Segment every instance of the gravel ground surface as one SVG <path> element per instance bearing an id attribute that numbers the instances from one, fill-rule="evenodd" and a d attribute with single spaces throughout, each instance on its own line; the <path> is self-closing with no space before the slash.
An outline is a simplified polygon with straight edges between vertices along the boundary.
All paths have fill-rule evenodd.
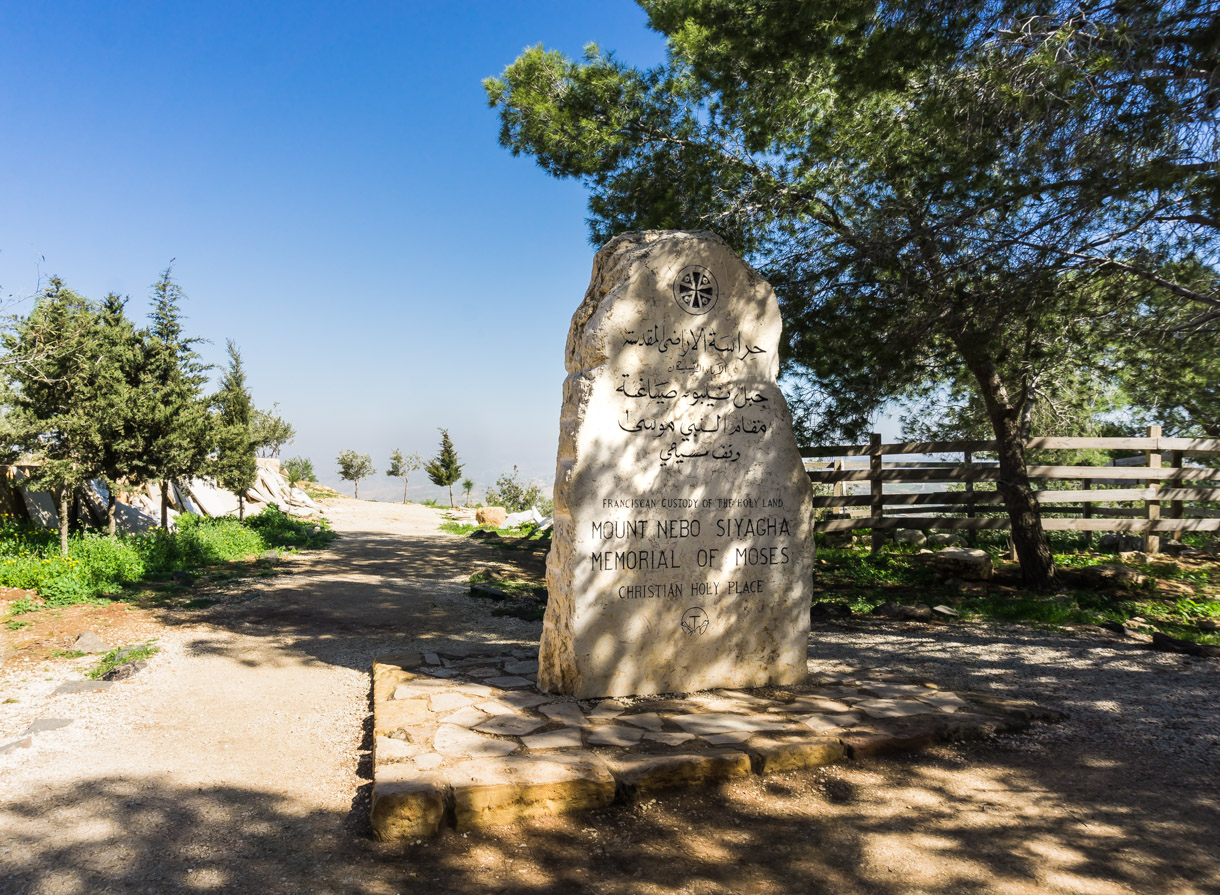
<path id="1" fill-rule="evenodd" d="M 0 743 L 38 718 L 72 719 L 70 726 L 36 735 L 33 747 L 0 754 L 0 893 L 186 892 L 271 893 L 543 892 L 1220 893 L 1220 710 L 1217 706 L 1220 662 L 1149 652 L 1101 638 L 1017 629 L 865 622 L 818 626 L 810 640 L 816 670 L 861 670 L 935 681 L 944 688 L 999 691 L 1068 711 L 1069 720 L 1019 736 L 693 791 L 655 802 L 411 844 L 381 844 L 369 837 L 369 663 L 377 652 L 449 640 L 504 645 L 536 643 L 540 624 L 490 616 L 488 604 L 466 596 L 467 575 L 507 559 L 505 553 L 435 531 L 439 515 L 424 507 L 335 500 L 327 512 L 344 537 L 325 552 L 293 558 L 285 576 L 258 583 L 254 596 L 185 625 L 167 615 L 149 669 L 101 694 L 53 696 L 58 681 L 81 674 L 62 660 L 0 683 L 18 702 L 0 706 Z"/>

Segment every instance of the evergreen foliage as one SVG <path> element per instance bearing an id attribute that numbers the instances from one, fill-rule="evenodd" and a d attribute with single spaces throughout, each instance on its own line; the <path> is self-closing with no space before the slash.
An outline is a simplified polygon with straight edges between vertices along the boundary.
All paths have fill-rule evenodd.
<path id="1" fill-rule="evenodd" d="M 142 476 L 143 467 L 143 444 L 140 436 L 138 410 L 143 400 L 139 392 L 142 382 L 143 336 L 125 314 L 126 299 L 110 292 L 102 301 L 98 328 L 99 362 L 93 381 L 91 402 L 99 422 L 101 451 L 99 476 L 106 485 L 108 528 L 110 536 L 116 535 L 116 490 Z"/>
<path id="2" fill-rule="evenodd" d="M 1053 396 L 1052 384 L 1095 366 L 1097 347 L 1118 333 L 1140 330 L 1148 294 L 1178 309 L 1195 331 L 1220 317 L 1216 282 L 1178 276 L 1172 262 L 1217 258 L 1220 212 L 1214 10 L 1193 3 L 1125 4 L 926 2 L 754 4 L 735 0 L 640 0 L 654 28 L 668 39 L 668 60 L 652 70 L 634 69 L 590 45 L 582 62 L 536 47 L 525 51 L 500 77 L 484 82 L 490 102 L 500 110 L 502 145 L 531 155 L 553 176 L 581 178 L 590 187 L 591 235 L 595 243 L 630 228 L 713 229 L 753 261 L 776 287 L 785 321 L 784 370 L 800 390 L 807 431 L 817 438 L 861 438 L 882 405 L 947 387 L 967 390 L 1000 445 L 1001 487 L 1026 581 L 1041 590 L 1055 586 L 1054 567 L 1027 474 L 1022 442 L 1037 403 Z"/>
<path id="3" fill-rule="evenodd" d="M 292 457 L 282 462 L 282 470 L 290 482 L 317 482 L 316 476 L 312 462 L 308 458 L 300 457 Z"/>
<path id="4" fill-rule="evenodd" d="M 239 499 L 239 518 L 244 518 L 244 493 L 254 482 L 257 476 L 255 448 L 250 425 L 252 405 L 239 350 L 230 339 L 227 343 L 229 363 L 219 391 L 213 398 L 212 404 L 216 416 L 214 423 L 216 454 L 210 466 L 211 473 L 220 486 L 237 494 Z"/>
<path id="5" fill-rule="evenodd" d="M 452 485 L 460 479 L 463 468 L 446 429 L 440 428 L 442 439 L 438 453 L 424 468 L 433 484 L 442 487 L 449 487 L 450 507 L 454 506 Z"/>
<path id="6" fill-rule="evenodd" d="M 358 486 L 361 479 L 373 474 L 376 469 L 369 455 L 363 455 L 349 449 L 341 451 L 336 460 L 341 479 L 354 482 L 354 497 L 358 500 Z"/>
<path id="7" fill-rule="evenodd" d="M 142 443 L 142 456 L 150 477 L 161 481 L 161 526 L 168 529 L 169 485 L 173 480 L 201 475 L 206 472 L 213 443 L 212 421 L 203 392 L 206 368 L 192 347 L 200 340 L 184 337 L 180 307 L 185 295 L 171 277 L 171 268 L 167 268 L 152 288 L 152 308 L 144 352 L 141 383 L 138 391 L 137 426 Z"/>
<path id="8" fill-rule="evenodd" d="M 102 474 L 105 430 L 93 402 L 96 395 L 94 376 L 101 372 L 108 376 L 109 358 L 102 359 L 97 306 L 66 287 L 60 279 L 54 277 L 36 299 L 30 315 L 17 321 L 13 330 L 4 335 L 3 345 L 10 360 L 9 411 L 6 417 L 7 435 L 13 448 L 36 465 L 31 474 L 31 486 L 56 494 L 60 521 L 60 550 L 67 555 L 71 505 L 76 495 L 93 478 Z"/>

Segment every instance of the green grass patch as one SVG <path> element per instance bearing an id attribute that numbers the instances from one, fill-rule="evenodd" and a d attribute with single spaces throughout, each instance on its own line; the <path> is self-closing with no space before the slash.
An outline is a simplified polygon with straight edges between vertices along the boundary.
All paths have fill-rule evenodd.
<path id="1" fill-rule="evenodd" d="M 10 631 L 17 631 L 29 626 L 32 622 L 13 619 L 11 619 L 5 623 L 6 629 Z"/>
<path id="2" fill-rule="evenodd" d="M 101 658 L 97 666 L 89 672 L 87 676 L 95 680 L 99 679 L 116 667 L 131 662 L 148 659 L 160 651 L 152 640 L 145 643 L 133 646 L 115 648 Z"/>
<path id="3" fill-rule="evenodd" d="M 499 589 L 513 596 L 534 598 L 534 590 L 540 586 L 537 581 L 521 580 L 497 580 L 485 572 L 477 572 L 468 579 L 469 584 L 482 584 Z"/>
<path id="4" fill-rule="evenodd" d="M 70 659 L 81 658 L 87 654 L 82 651 L 76 650 L 55 650 L 50 654 L 54 658 L 65 658 Z"/>
<path id="5" fill-rule="evenodd" d="M 820 592 L 814 602 L 845 602 L 856 615 L 868 615 L 880 603 L 951 605 L 963 619 L 1022 623 L 1047 627 L 1111 622 L 1126 623 L 1136 617 L 1144 619 L 1150 628 L 1178 638 L 1213 644 L 1220 643 L 1220 632 L 1209 631 L 1204 624 L 1220 621 L 1220 594 L 1215 591 L 1220 578 L 1220 565 L 1185 565 L 1154 558 L 1147 562 L 1120 561 L 1113 555 L 1066 553 L 1055 555 L 1056 564 L 1067 571 L 1100 564 L 1121 564 L 1147 575 L 1150 581 L 1140 587 L 1092 589 L 1077 587 L 1047 596 L 1024 590 L 1010 572 L 988 582 L 971 582 L 961 587 L 947 587 L 929 567 L 908 557 L 910 551 L 894 550 L 871 557 L 866 549 L 823 549 L 819 551 L 814 585 Z M 1157 581 L 1186 584 L 1194 595 L 1158 591 Z"/>
<path id="6" fill-rule="evenodd" d="M 11 616 L 39 609 L 85 603 L 131 591 L 132 586 L 178 572 L 193 572 L 264 553 L 270 549 L 284 550 L 315 549 L 328 545 L 336 537 L 324 520 L 304 520 L 289 516 L 273 506 L 242 521 L 231 517 L 212 519 L 185 514 L 178 517 L 176 531 L 168 532 L 159 529 L 137 535 L 123 535 L 113 538 L 92 532 L 71 536 L 67 556 L 59 552 L 58 532 L 43 531 L 6 521 L 0 524 L 0 586 L 37 591 L 37 599 L 23 598 L 12 605 Z M 179 585 L 165 584 L 153 589 L 182 589 Z"/>

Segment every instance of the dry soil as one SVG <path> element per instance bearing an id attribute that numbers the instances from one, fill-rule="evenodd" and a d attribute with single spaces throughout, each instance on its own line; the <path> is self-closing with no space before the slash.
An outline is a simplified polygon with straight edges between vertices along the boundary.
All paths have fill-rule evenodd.
<path id="1" fill-rule="evenodd" d="M 338 500 L 327 511 L 341 537 L 329 550 L 287 559 L 286 574 L 242 586 L 240 596 L 201 614 L 131 612 L 129 633 L 112 609 L 104 637 L 156 638 L 162 650 L 145 671 L 98 694 L 53 695 L 61 681 L 79 677 L 90 659 L 6 663 L 1 684 L 0 742 L 10 741 L 38 718 L 72 721 L 0 756 L 0 893 L 184 892 L 291 893 L 605 892 L 610 893 L 1220 893 L 1220 710 L 1216 709 L 1220 663 L 1152 653 L 1096 636 L 1000 628 L 881 622 L 818 626 L 810 653 L 820 671 L 856 667 L 1032 698 L 1070 713 L 1068 721 L 1018 736 L 682 793 L 649 803 L 414 843 L 378 844 L 369 835 L 369 664 L 378 652 L 445 641 L 522 645 L 536 642 L 540 624 L 491 616 L 491 604 L 468 597 L 465 579 L 476 570 L 515 561 L 514 555 L 437 531 L 439 513 L 423 507 Z"/>

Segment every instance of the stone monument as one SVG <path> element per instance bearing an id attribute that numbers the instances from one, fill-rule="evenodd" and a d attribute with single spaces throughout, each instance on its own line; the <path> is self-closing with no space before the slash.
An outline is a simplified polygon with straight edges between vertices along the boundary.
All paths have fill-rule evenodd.
<path id="1" fill-rule="evenodd" d="M 781 325 L 775 294 L 766 282 L 712 233 L 657 231 L 624 234 L 604 245 L 595 258 L 590 286 L 570 325 L 555 490 L 554 534 L 547 572 L 549 595 L 540 650 L 540 689 L 585 698 L 794 683 L 805 678 L 813 551 L 811 489 L 792 431 L 787 405 L 776 383 Z"/>

